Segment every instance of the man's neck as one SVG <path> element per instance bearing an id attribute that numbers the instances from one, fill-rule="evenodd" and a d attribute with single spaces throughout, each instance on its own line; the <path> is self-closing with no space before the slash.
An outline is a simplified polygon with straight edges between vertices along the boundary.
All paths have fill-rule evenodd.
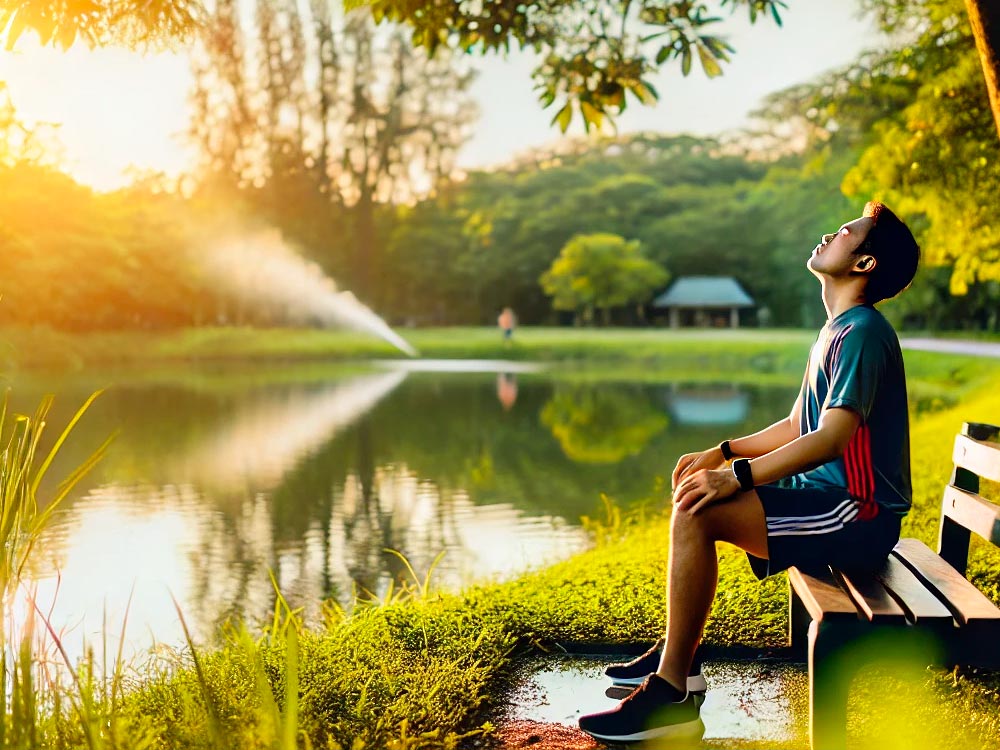
<path id="1" fill-rule="evenodd" d="M 822 296 L 828 319 L 831 320 L 852 307 L 864 304 L 864 284 L 852 279 L 847 283 L 839 283 L 827 277 L 823 279 Z"/>

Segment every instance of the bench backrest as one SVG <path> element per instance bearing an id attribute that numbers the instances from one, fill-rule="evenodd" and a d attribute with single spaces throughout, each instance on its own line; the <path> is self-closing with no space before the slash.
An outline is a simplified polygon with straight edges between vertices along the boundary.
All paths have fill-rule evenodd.
<path id="1" fill-rule="evenodd" d="M 945 488 L 939 537 L 939 555 L 964 575 L 967 567 L 971 531 L 1000 547 L 1000 506 L 980 495 L 980 479 L 1000 483 L 1000 427 L 981 423 L 965 423 L 961 433 L 956 437 L 953 454 L 954 469 L 949 485 Z"/>

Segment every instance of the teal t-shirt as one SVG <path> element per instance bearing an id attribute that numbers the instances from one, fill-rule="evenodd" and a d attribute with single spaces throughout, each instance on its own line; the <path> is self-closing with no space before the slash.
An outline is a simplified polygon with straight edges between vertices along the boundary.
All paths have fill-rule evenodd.
<path id="1" fill-rule="evenodd" d="M 817 430 L 823 408 L 848 408 L 860 415 L 861 421 L 843 456 L 792 478 L 790 486 L 815 485 L 845 489 L 848 495 L 864 503 L 859 518 L 871 518 L 880 507 L 902 516 L 908 512 L 912 500 L 910 472 L 908 413 L 904 366 L 897 336 L 889 322 L 871 305 L 859 305 L 844 311 L 824 326 L 812 348 L 801 391 L 800 435 Z"/>

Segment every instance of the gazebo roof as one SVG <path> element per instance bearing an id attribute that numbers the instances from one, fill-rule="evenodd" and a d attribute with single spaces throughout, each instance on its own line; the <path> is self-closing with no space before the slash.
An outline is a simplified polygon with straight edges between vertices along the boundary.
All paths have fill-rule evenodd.
<path id="1" fill-rule="evenodd" d="M 734 278 L 723 276 L 688 276 L 680 278 L 666 291 L 653 300 L 652 307 L 753 307 L 755 303 Z"/>

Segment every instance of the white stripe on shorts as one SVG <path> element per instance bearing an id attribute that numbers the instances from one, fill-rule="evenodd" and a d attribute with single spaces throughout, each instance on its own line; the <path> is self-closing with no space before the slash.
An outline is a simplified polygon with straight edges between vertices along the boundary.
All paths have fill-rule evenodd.
<path id="1" fill-rule="evenodd" d="M 842 514 L 846 506 L 850 505 L 856 501 L 848 498 L 831 511 L 817 515 L 811 516 L 802 515 L 798 516 L 780 517 L 767 518 L 767 525 L 769 529 L 790 526 L 798 526 L 804 524 L 810 524 L 838 517 Z"/>
<path id="2" fill-rule="evenodd" d="M 846 508 L 838 518 L 834 518 L 818 523 L 804 525 L 796 527 L 782 527 L 775 530 L 768 529 L 768 536 L 803 535 L 811 535 L 831 533 L 840 530 L 848 523 L 854 520 L 859 512 L 860 506 L 852 502 L 851 507 Z"/>

